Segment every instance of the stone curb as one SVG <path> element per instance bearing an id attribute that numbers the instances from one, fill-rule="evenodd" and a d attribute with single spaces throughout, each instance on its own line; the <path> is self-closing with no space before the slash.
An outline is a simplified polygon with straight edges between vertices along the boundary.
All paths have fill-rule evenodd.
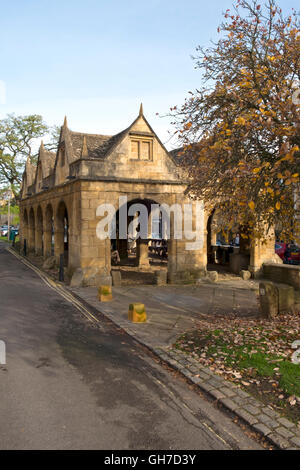
<path id="1" fill-rule="evenodd" d="M 236 385 L 228 381 L 217 375 L 208 368 L 200 365 L 197 360 L 180 351 L 169 348 L 155 351 L 161 358 L 188 378 L 191 382 L 196 384 L 200 389 L 205 391 L 208 395 L 237 417 L 241 419 L 255 431 L 276 447 L 281 449 L 296 450 L 300 450 L 300 430 L 296 425 L 285 418 L 271 408 L 260 402 Z"/>
<path id="2" fill-rule="evenodd" d="M 262 436 L 273 445 L 277 448 L 285 450 L 300 450 L 300 430 L 296 425 L 285 418 L 271 408 L 260 402 L 243 390 L 240 389 L 237 385 L 225 380 L 213 372 L 208 368 L 200 365 L 198 361 L 182 351 L 176 350 L 169 347 L 157 347 L 145 340 L 138 338 L 135 331 L 130 327 L 130 323 L 125 320 L 116 320 L 114 314 L 97 308 L 96 310 L 104 316 L 108 318 L 112 323 L 121 328 L 137 342 L 148 349 L 162 360 L 166 364 L 179 372 L 192 383 L 196 385 L 211 398 L 234 415 L 241 419 L 254 431 Z M 96 309 L 71 289 L 59 283 L 60 288 L 64 290 L 94 310 Z M 45 275 L 45 273 L 34 266 L 27 258 L 23 258 L 35 268 L 38 269 Z"/>

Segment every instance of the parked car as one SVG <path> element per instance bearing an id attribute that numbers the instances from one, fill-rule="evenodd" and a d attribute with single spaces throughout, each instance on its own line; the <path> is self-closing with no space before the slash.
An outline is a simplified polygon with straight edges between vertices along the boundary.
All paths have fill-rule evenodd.
<path id="1" fill-rule="evenodd" d="M 284 260 L 284 263 L 287 264 L 300 265 L 300 247 L 294 244 L 290 244 L 290 255 L 286 260 L 284 255 L 286 251 L 287 245 L 286 243 L 280 242 L 276 242 L 275 247 L 275 251 L 282 260 Z"/>
<path id="2" fill-rule="evenodd" d="M 275 251 L 278 256 L 283 260 L 284 258 L 284 253 L 286 249 L 286 243 L 278 242 L 276 242 L 275 245 Z"/>
<path id="3" fill-rule="evenodd" d="M 2 227 L 1 225 L 1 230 L 0 232 L 1 236 L 5 237 L 6 236 L 8 235 L 8 227 L 7 225 L 3 225 Z"/>
<path id="4" fill-rule="evenodd" d="M 8 235 L 8 226 L 6 225 L 2 225 L 0 228 L 0 236 L 5 237 L 9 236 Z M 10 226 L 10 232 L 14 232 L 16 237 L 19 233 L 19 228 L 15 226 Z"/>
<path id="5" fill-rule="evenodd" d="M 294 264 L 299 265 L 300 263 L 300 248 L 296 245 L 292 244 L 290 248 L 291 255 L 290 256 L 288 259 L 288 263 L 290 264 Z"/>

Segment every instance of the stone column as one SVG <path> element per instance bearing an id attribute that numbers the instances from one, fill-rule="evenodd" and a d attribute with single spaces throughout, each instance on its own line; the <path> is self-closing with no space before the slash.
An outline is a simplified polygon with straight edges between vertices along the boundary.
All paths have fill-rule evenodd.
<path id="1" fill-rule="evenodd" d="M 31 252 L 35 250 L 35 227 L 33 226 L 29 226 L 28 247 L 28 251 Z"/>
<path id="2" fill-rule="evenodd" d="M 56 259 L 56 262 L 59 263 L 61 253 L 62 254 L 64 254 L 64 230 L 59 227 L 55 227 L 54 232 L 54 255 Z"/>
<path id="3" fill-rule="evenodd" d="M 25 231 L 25 224 L 22 216 L 20 216 L 19 233 L 19 237 L 20 247 L 21 251 L 23 249 L 24 239 L 26 238 Z"/>
<path id="4" fill-rule="evenodd" d="M 138 239 L 137 242 L 137 261 L 139 268 L 147 268 L 150 266 L 148 254 L 148 239 Z"/>
<path id="5" fill-rule="evenodd" d="M 250 263 L 249 270 L 253 275 L 257 279 L 262 273 L 262 268 L 264 263 L 278 263 L 282 264 L 282 260 L 276 255 L 275 250 L 275 236 L 274 229 L 272 228 L 268 231 L 269 232 L 265 231 L 265 239 L 262 238 L 261 240 L 256 239 L 252 240 L 251 244 L 250 253 Z"/>
<path id="6" fill-rule="evenodd" d="M 35 254 L 39 256 L 41 256 L 43 251 L 43 230 L 41 224 L 39 227 L 38 225 L 35 231 Z"/>
<path id="7" fill-rule="evenodd" d="M 175 221 L 172 213 L 170 220 L 170 235 L 171 239 L 168 242 L 168 282 L 192 282 L 205 275 L 207 266 L 207 235 L 204 223 L 204 209 L 201 210 L 201 214 L 196 214 L 195 205 L 193 208 L 193 225 L 192 230 L 196 231 L 193 233 L 185 228 L 182 232 L 182 236 L 181 239 L 174 239 L 175 228 Z M 184 215 L 183 203 L 191 203 L 194 205 L 191 201 L 177 195 L 177 201 L 182 204 L 182 211 Z M 201 218 L 196 225 L 196 223 L 196 216 Z M 197 239 L 191 239 L 194 235 Z M 199 234 L 196 230 L 198 226 Z"/>
<path id="8" fill-rule="evenodd" d="M 43 235 L 43 239 L 44 237 L 43 244 L 43 254 L 44 258 L 47 258 L 51 256 L 52 255 L 51 251 L 52 245 L 52 231 L 50 230 L 45 230 L 44 228 Z"/>

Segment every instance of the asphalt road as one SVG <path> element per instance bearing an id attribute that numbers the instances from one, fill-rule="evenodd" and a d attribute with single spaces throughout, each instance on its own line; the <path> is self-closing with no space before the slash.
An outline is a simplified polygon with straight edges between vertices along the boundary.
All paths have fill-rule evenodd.
<path id="1" fill-rule="evenodd" d="M 30 269 L 5 250 L 5 245 L 0 242 L 0 340 L 5 340 L 7 351 L 6 365 L 0 367 L 0 449 L 149 449 L 154 450 L 167 449 L 260 449 L 259 445 L 247 436 L 231 420 L 195 391 L 182 379 L 164 368 L 138 344 L 104 318 L 99 317 L 101 321 L 99 326 L 91 325 L 74 306 L 50 288 Z"/>

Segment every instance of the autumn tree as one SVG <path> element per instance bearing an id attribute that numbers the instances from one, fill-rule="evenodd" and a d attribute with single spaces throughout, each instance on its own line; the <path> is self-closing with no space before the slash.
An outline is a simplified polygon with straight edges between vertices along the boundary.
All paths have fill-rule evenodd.
<path id="1" fill-rule="evenodd" d="M 58 139 L 58 134 L 57 127 L 51 128 L 44 123 L 42 116 L 38 115 L 18 116 L 11 114 L 4 119 L 0 121 L 0 188 L 11 188 L 14 194 L 17 195 L 19 191 L 25 164 L 28 157 L 34 162 L 37 160 L 37 152 L 36 139 L 48 134 L 52 135 L 50 142 L 44 146 L 49 150 L 53 150 L 56 147 Z"/>
<path id="2" fill-rule="evenodd" d="M 171 108 L 173 120 L 182 150 L 180 154 L 191 179 L 190 194 L 215 204 L 227 215 L 228 226 L 234 223 L 250 226 L 254 234 L 263 219 L 270 226 L 280 222 L 287 238 L 295 236 L 295 220 L 299 217 L 297 200 L 300 169 L 299 139 L 300 121 L 299 113 L 300 61 L 300 40 L 299 19 L 294 9 L 287 18 L 273 0 L 262 6 L 257 0 L 237 0 L 232 9 L 225 12 L 223 21 L 218 30 L 221 38 L 209 48 L 198 47 L 194 59 L 196 67 L 202 72 L 203 86 L 189 94 L 181 108 Z"/>

